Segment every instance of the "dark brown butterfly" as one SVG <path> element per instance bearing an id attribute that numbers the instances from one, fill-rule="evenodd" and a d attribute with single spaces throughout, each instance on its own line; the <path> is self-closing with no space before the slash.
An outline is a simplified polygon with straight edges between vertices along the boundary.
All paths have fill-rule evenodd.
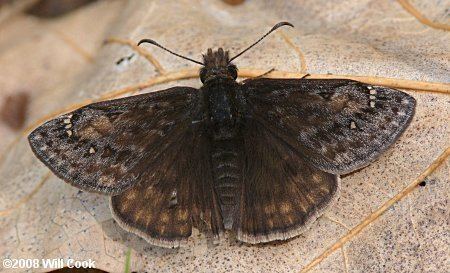
<path id="1" fill-rule="evenodd" d="M 256 78 L 237 83 L 237 67 L 231 62 L 279 27 L 292 24 L 282 21 L 256 42 L 230 60 L 228 51 L 208 49 L 201 62 L 177 54 L 148 39 L 139 41 L 151 43 L 180 57 L 202 65 L 200 76 L 203 86 L 199 89 L 188 87 L 174 87 L 161 91 L 91 104 L 47 122 L 32 132 L 28 138 L 35 154 L 59 177 L 81 189 L 110 195 L 113 216 L 123 228 L 137 234 L 153 244 L 166 247 L 177 247 L 189 238 L 193 227 L 218 237 L 226 230 L 235 230 L 238 240 L 252 244 L 287 239 L 298 235 L 315 220 L 339 193 L 339 174 L 347 173 L 365 166 L 374 160 L 396 140 L 410 123 L 415 107 L 414 98 L 400 91 L 350 80 L 284 79 Z"/>

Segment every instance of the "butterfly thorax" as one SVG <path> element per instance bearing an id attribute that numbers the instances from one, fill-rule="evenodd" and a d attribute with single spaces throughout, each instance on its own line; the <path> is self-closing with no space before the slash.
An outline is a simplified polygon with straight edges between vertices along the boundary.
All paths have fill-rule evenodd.
<path id="1" fill-rule="evenodd" d="M 236 92 L 238 85 L 234 80 L 218 79 L 210 82 L 208 84 L 202 87 L 205 96 L 207 109 L 208 121 L 208 125 L 214 139 L 217 140 L 232 138 L 236 137 L 239 133 L 239 125 L 241 122 L 242 111 L 240 105 Z"/>
<path id="2" fill-rule="evenodd" d="M 229 62 L 229 54 L 220 47 L 216 52 L 209 48 L 204 57 L 204 66 L 200 72 L 200 77 L 204 85 L 202 89 L 204 93 L 205 103 L 207 109 L 210 128 L 214 133 L 214 138 L 219 139 L 234 138 L 238 133 L 238 125 L 241 121 L 242 111 L 241 103 L 238 99 L 237 93 L 240 85 L 236 82 L 237 74 L 237 69 L 235 65 Z"/>

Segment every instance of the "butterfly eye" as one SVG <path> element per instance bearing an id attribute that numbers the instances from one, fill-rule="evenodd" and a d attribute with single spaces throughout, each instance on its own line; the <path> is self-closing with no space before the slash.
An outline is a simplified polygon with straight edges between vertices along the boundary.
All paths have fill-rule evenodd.
<path id="1" fill-rule="evenodd" d="M 237 67 L 234 65 L 229 65 L 227 69 L 228 69 L 228 71 L 233 78 L 234 79 L 238 78 L 237 77 Z"/>

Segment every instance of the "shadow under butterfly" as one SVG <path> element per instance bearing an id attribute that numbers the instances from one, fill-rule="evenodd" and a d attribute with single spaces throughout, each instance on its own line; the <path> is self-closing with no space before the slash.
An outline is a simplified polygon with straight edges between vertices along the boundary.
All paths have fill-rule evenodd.
<path id="1" fill-rule="evenodd" d="M 152 244 L 165 247 L 178 247 L 187 241 L 194 227 L 219 239 L 227 229 L 235 231 L 238 240 L 251 244 L 288 239 L 298 235 L 313 223 L 338 195 L 340 184 L 339 176 L 366 166 L 396 141 L 411 121 L 415 107 L 415 99 L 407 94 L 397 90 L 344 79 L 321 80 L 317 79 L 278 79 L 256 78 L 237 83 L 237 68 L 232 61 L 255 45 L 280 26 L 294 26 L 286 21 L 277 24 L 256 42 L 232 58 L 221 47 L 216 51 L 209 49 L 200 62 L 170 51 L 152 40 L 144 39 L 138 43 L 151 43 L 177 56 L 201 65 L 200 76 L 203 86 L 199 89 L 188 87 L 175 87 L 155 92 L 91 104 L 49 121 L 34 130 L 29 136 L 30 145 L 37 157 L 59 177 L 72 185 L 85 190 L 110 195 L 110 205 L 114 218 L 121 227 L 142 237 Z"/>

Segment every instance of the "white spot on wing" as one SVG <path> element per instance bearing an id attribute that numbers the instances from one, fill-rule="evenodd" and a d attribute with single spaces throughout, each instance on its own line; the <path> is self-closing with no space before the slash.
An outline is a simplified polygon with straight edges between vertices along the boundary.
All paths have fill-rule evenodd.
<path id="1" fill-rule="evenodd" d="M 177 190 L 173 190 L 171 193 L 171 198 L 176 198 L 177 196 Z"/>
<path id="2" fill-rule="evenodd" d="M 65 119 L 62 121 L 66 124 L 70 124 L 71 122 L 71 120 L 69 119 Z"/>
<path id="3" fill-rule="evenodd" d="M 371 108 L 375 108 L 375 102 L 371 101 L 370 102 L 370 106 Z"/>
<path id="4" fill-rule="evenodd" d="M 370 95 L 369 98 L 370 100 L 374 100 L 377 98 L 373 95 Z"/>
<path id="5" fill-rule="evenodd" d="M 371 95 L 376 95 L 377 93 L 377 91 L 373 89 L 370 90 L 369 88 L 370 92 L 368 93 Z"/>
<path id="6" fill-rule="evenodd" d="M 69 137 L 71 137 L 73 133 L 71 132 L 73 131 L 70 130 L 66 131 L 66 132 Z"/>
<path id="7" fill-rule="evenodd" d="M 70 129 L 72 126 L 72 124 L 68 124 L 64 127 L 67 129 Z"/>
<path id="8" fill-rule="evenodd" d="M 356 125 L 354 121 L 351 121 L 350 127 L 351 129 L 355 129 L 356 127 Z"/>
<path id="9" fill-rule="evenodd" d="M 96 152 L 94 148 L 92 146 L 89 150 L 89 153 L 92 154 Z"/>
<path id="10" fill-rule="evenodd" d="M 172 206 L 177 205 L 178 202 L 177 197 L 177 190 L 173 190 L 171 193 L 170 199 L 169 202 L 169 206 Z"/>

